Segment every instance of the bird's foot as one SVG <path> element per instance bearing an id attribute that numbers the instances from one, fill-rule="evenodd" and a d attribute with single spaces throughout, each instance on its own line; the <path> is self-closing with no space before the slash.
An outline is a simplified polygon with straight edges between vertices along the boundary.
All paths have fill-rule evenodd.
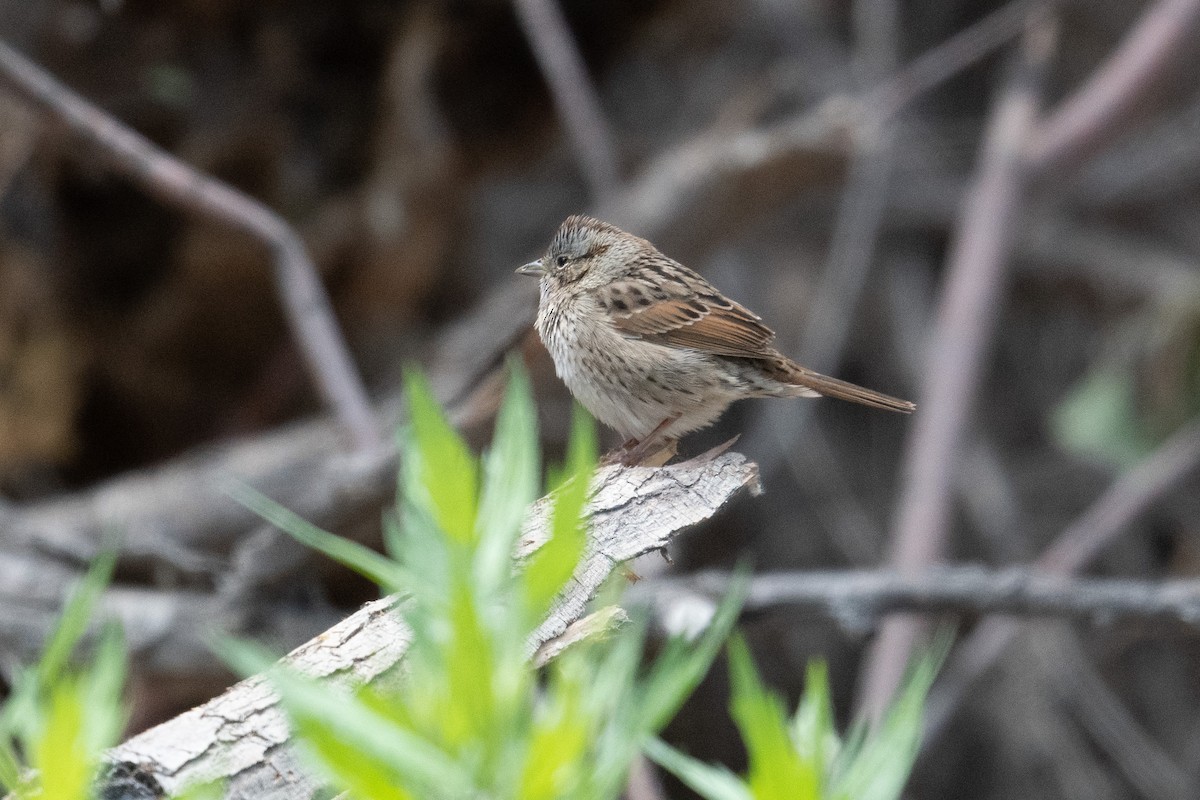
<path id="1" fill-rule="evenodd" d="M 680 415 L 676 414 L 665 419 L 641 440 L 631 439 L 617 449 L 603 456 L 600 461 L 601 465 L 620 464 L 626 466 L 643 466 L 656 467 L 664 465 L 677 454 L 677 439 L 662 436 L 663 432 L 679 419 Z"/>
<path id="2" fill-rule="evenodd" d="M 659 440 L 647 439 L 640 442 L 635 441 L 624 445 L 603 455 L 600 459 L 600 466 L 608 466 L 612 465 L 657 467 L 663 465 L 677 454 L 677 440 Z"/>

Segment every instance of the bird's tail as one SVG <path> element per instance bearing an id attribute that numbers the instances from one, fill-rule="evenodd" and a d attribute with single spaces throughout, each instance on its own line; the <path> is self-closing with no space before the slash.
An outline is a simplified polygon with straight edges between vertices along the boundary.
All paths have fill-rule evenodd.
<path id="1" fill-rule="evenodd" d="M 823 375 L 796 364 L 788 359 L 786 363 L 787 370 L 787 383 L 807 391 L 796 393 L 800 395 L 808 395 L 812 393 L 849 401 L 880 409 L 905 413 L 911 413 L 917 408 L 914 403 L 900 399 L 845 381 Z"/>

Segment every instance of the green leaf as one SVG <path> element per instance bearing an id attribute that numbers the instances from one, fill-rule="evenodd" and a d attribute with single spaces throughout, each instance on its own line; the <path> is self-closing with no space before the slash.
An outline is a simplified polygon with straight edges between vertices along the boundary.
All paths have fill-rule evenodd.
<path id="1" fill-rule="evenodd" d="M 475 558 L 475 577 L 481 594 L 490 594 L 511 577 L 513 566 L 513 549 L 529 506 L 538 496 L 539 458 L 536 414 L 527 377 L 518 359 L 510 359 L 508 386 L 497 420 L 492 446 L 483 458 L 483 483 L 477 525 L 479 548 Z"/>
<path id="2" fill-rule="evenodd" d="M 736 636 L 729 642 L 729 662 L 732 688 L 731 713 L 747 748 L 749 763 L 747 781 L 756 800 L 818 800 L 821 796 L 822 770 L 819 763 L 802 759 L 793 746 L 788 733 L 782 702 L 763 687 L 744 640 Z"/>
<path id="3" fill-rule="evenodd" d="M 270 655 L 258 647 L 227 638 L 216 645 L 218 651 L 227 662 L 248 676 L 265 670 L 265 677 L 277 690 L 290 718 L 305 735 L 328 772 L 347 787 L 356 780 L 355 773 L 364 770 L 375 770 L 392 776 L 393 783 L 399 780 L 420 796 L 472 796 L 474 789 L 469 778 L 450 755 L 423 737 L 397 724 L 362 700 L 337 687 L 308 678 L 285 667 L 275 665 Z M 341 755 L 356 755 L 349 763 L 343 763 Z M 335 756 L 331 762 L 323 758 L 328 752 Z"/>
<path id="4" fill-rule="evenodd" d="M 527 562 L 523 577 L 529 609 L 534 616 L 542 616 L 573 574 L 586 547 L 587 535 L 586 505 L 590 494 L 590 482 L 598 458 L 594 421 L 576 404 L 564 479 L 554 492 L 554 504 L 551 516 L 551 537 Z"/>
<path id="5" fill-rule="evenodd" d="M 305 545 L 354 570 L 391 592 L 399 591 L 407 585 L 407 574 L 400 564 L 360 544 L 328 532 L 312 524 L 240 480 L 230 479 L 225 490 L 234 500 Z"/>
<path id="6" fill-rule="evenodd" d="M 659 739 L 653 738 L 645 742 L 644 751 L 649 758 L 672 774 L 695 792 L 708 800 L 755 800 L 754 796 L 740 778 L 722 766 L 710 765 L 687 756 Z"/>
<path id="7" fill-rule="evenodd" d="M 405 383 L 410 418 L 403 470 L 406 476 L 404 483 L 408 499 L 426 512 L 452 540 L 461 544 L 473 544 L 477 506 L 478 465 L 462 439 L 450 425 L 437 402 L 427 381 L 419 371 L 411 370 L 406 373 Z"/>
<path id="8" fill-rule="evenodd" d="M 173 796 L 173 800 L 222 800 L 225 795 L 224 781 L 214 781 L 189 785 Z"/>
<path id="9" fill-rule="evenodd" d="M 356 746 L 344 740 L 322 720 L 309 715 L 300 714 L 292 718 L 296 735 L 313 758 L 321 765 L 326 775 L 338 784 L 339 789 L 348 790 L 353 797 L 368 800 L 413 800 L 414 795 L 397 785 L 399 777 L 391 767 L 365 758 Z"/>
<path id="10" fill-rule="evenodd" d="M 95 606 L 111 578 L 117 555 L 115 549 L 107 549 L 99 554 L 92 563 L 88 571 L 74 590 L 44 651 L 37 668 L 37 683 L 43 687 L 50 687 L 60 678 L 73 650 L 85 632 Z"/>
<path id="11" fill-rule="evenodd" d="M 441 727 L 444 738 L 453 748 L 463 747 L 473 738 L 495 730 L 495 718 L 499 710 L 493 682 L 499 670 L 514 666 L 523 670 L 523 665 L 506 665 L 496 658 L 495 647 L 480 619 L 468 585 L 461 583 L 456 588 L 450 612 L 452 634 L 445 643 L 446 693 Z"/>
<path id="12" fill-rule="evenodd" d="M 748 570 L 742 566 L 734 574 L 727 593 L 715 610 L 713 618 L 698 640 L 690 644 L 681 637 L 673 637 L 657 659 L 645 681 L 645 697 L 639 705 L 645 717 L 645 729 L 651 733 L 661 730 L 705 676 L 737 620 L 748 586 Z"/>
<path id="13" fill-rule="evenodd" d="M 6 730 L 0 730 L 0 790 L 12 791 L 17 787 L 21 779 L 20 763 L 12 746 L 10 738 L 13 732 Z"/>
<path id="14" fill-rule="evenodd" d="M 116 744 L 127 721 L 127 716 L 122 700 L 127 668 L 127 652 L 121 628 L 117 625 L 111 624 L 105 628 L 91 664 L 79 679 L 79 698 L 85 710 L 82 734 L 84 746 L 89 754 L 98 755 L 104 750 Z"/>
<path id="15" fill-rule="evenodd" d="M 880 728 L 855 742 L 848 742 L 831 781 L 830 796 L 850 800 L 896 800 L 900 798 L 919 750 L 923 727 L 923 709 L 926 696 L 949 646 L 949 635 L 941 634 L 930 649 L 915 660 L 897 698 L 887 710 Z"/>
<path id="16" fill-rule="evenodd" d="M 1132 466 L 1154 449 L 1156 442 L 1147 432 L 1141 421 L 1136 405 L 1133 377 L 1127 374 L 1098 370 L 1091 374 L 1073 390 L 1054 412 L 1052 426 L 1055 437 L 1068 450 L 1122 467 Z"/>
<path id="17" fill-rule="evenodd" d="M 807 668 L 804 694 L 792 720 L 791 731 L 794 746 L 802 759 L 821 765 L 832 765 L 839 754 L 841 742 L 836 730 L 827 667 L 823 661 L 812 661 Z M 829 770 L 825 769 L 822 774 L 828 774 Z"/>
<path id="18" fill-rule="evenodd" d="M 528 755 L 516 796 L 525 800 L 557 800 L 561 798 L 579 796 L 579 785 L 589 770 L 588 752 L 594 720 L 583 707 L 582 695 L 587 689 L 580 683 L 578 674 L 569 674 L 556 670 L 546 697 L 531 731 Z"/>
<path id="19" fill-rule="evenodd" d="M 596 703 L 603 703 L 608 698 L 619 698 L 611 702 L 608 712 L 614 719 L 594 760 L 595 783 L 607 794 L 616 794 L 624 782 L 634 755 L 649 737 L 660 732 L 707 673 L 737 618 L 747 587 L 746 570 L 737 571 L 726 596 L 718 606 L 706 630 L 693 642 L 680 637 L 671 638 L 643 678 L 637 679 L 645 621 L 627 626 L 593 676 L 591 695 Z"/>
<path id="20" fill-rule="evenodd" d="M 72 678 L 60 678 L 50 690 L 46 708 L 46 723 L 41 735 L 31 748 L 31 766 L 40 772 L 41 785 L 40 800 L 87 800 L 95 756 L 87 751 L 84 732 L 85 720 L 85 705 L 78 681 Z"/>

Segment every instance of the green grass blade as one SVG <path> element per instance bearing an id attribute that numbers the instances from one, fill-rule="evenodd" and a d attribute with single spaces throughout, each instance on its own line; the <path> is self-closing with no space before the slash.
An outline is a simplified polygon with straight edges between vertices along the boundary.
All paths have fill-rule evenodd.
<path id="1" fill-rule="evenodd" d="M 93 611 L 99 599 L 110 580 L 115 566 L 117 555 L 115 548 L 101 552 L 92 563 L 88 571 L 73 591 L 56 627 L 45 647 L 43 654 L 37 668 L 37 681 L 40 686 L 47 687 L 53 684 L 60 678 L 73 650 L 87 629 Z"/>
<path id="2" fill-rule="evenodd" d="M 554 505 L 551 515 L 551 537 L 527 562 L 523 577 L 530 613 L 541 617 L 573 574 L 586 547 L 587 533 L 586 505 L 590 494 L 590 483 L 597 459 L 596 435 L 594 421 L 576 405 L 563 481 L 554 492 Z"/>
<path id="3" fill-rule="evenodd" d="M 761 681 L 744 640 L 736 636 L 729 642 L 729 661 L 732 690 L 731 713 L 744 741 L 749 756 L 748 784 L 757 800 L 817 800 L 821 797 L 822 769 L 820 764 L 802 758 L 793 746 L 787 727 L 785 714 L 781 700 L 769 692 Z"/>
<path id="4" fill-rule="evenodd" d="M 407 431 L 403 471 L 406 476 L 404 485 L 408 500 L 425 509 L 451 539 L 461 544 L 473 544 L 478 497 L 478 465 L 465 443 L 449 423 L 434 396 L 426 378 L 416 370 L 408 370 L 404 378 L 410 419 Z"/>
<path id="5" fill-rule="evenodd" d="M 482 593 L 489 594 L 510 577 L 513 567 L 513 549 L 528 507 L 538 497 L 539 457 L 536 414 L 528 379 L 518 359 L 509 361 L 508 386 L 497 419 L 492 445 L 482 460 L 484 476 L 476 525 L 479 547 L 475 560 L 475 576 Z"/>
<path id="6" fill-rule="evenodd" d="M 692 758 L 679 751 L 657 738 L 652 738 L 645 743 L 644 752 L 649 758 L 672 774 L 692 790 L 707 800 L 755 800 L 748 787 L 735 775 L 723 767 L 711 765 Z"/>
<path id="7" fill-rule="evenodd" d="M 360 544 L 328 532 L 310 523 L 252 487 L 236 479 L 230 479 L 225 491 L 237 502 L 305 545 L 354 570 L 391 592 L 402 590 L 406 582 L 406 572 L 398 563 Z"/>

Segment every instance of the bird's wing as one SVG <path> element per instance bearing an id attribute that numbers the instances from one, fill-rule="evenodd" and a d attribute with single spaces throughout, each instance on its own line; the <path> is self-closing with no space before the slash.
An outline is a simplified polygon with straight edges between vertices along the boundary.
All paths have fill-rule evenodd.
<path id="1" fill-rule="evenodd" d="M 741 357 L 761 357 L 775 335 L 753 312 L 726 298 L 702 277 L 662 255 L 657 258 L 640 261 L 634 270 L 604 286 L 599 293 L 599 300 L 616 328 L 626 335 L 665 345 L 690 348 L 719 355 Z"/>

